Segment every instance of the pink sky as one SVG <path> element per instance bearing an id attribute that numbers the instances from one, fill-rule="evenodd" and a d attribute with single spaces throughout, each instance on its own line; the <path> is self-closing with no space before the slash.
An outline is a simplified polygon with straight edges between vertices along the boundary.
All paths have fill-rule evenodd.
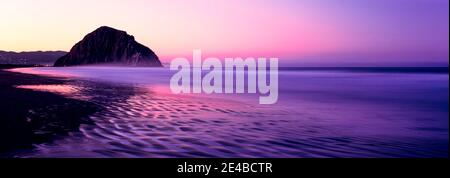
<path id="1" fill-rule="evenodd" d="M 208 56 L 253 56 L 279 57 L 283 61 L 299 63 L 369 63 L 388 64 L 405 63 L 409 64 L 442 63 L 448 66 L 448 24 L 448 0 L 340 0 L 221 0 L 90 0 L 5 0 L 0 2 L 0 50 L 24 51 L 39 50 L 68 50 L 86 34 L 103 25 L 109 26 L 123 30 L 135 36 L 138 41 L 153 49 L 166 62 L 177 56 L 189 56 L 193 49 L 200 49 Z"/>

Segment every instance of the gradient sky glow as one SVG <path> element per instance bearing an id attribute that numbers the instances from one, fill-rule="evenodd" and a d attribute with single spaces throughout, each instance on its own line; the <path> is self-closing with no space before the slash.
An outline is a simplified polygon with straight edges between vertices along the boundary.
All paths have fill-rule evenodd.
<path id="1" fill-rule="evenodd" d="M 449 31 L 449 0 L 443 0 L 126 0 L 38 0 L 1 0 L 0 5 L 0 50 L 22 51 L 41 50 L 68 50 L 86 34 L 104 25 L 124 30 L 135 36 L 137 40 L 153 49 L 166 62 L 175 57 L 191 55 L 193 49 L 202 49 L 205 55 L 222 57 L 231 56 L 278 57 L 285 63 L 328 65 L 448 65 Z"/>

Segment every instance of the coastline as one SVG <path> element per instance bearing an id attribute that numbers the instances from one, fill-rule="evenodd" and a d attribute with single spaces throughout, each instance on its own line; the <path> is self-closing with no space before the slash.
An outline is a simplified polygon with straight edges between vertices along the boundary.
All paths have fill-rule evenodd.
<path id="1" fill-rule="evenodd" d="M 2 89 L 6 87 L 10 92 L 2 90 L 1 94 L 21 101 L 20 112 L 11 107 L 2 112 L 14 115 L 23 112 L 16 126 L 23 126 L 19 133 L 32 132 L 27 137 L 34 139 L 23 142 L 29 146 L 16 147 L 10 151 L 0 155 L 0 157 L 63 158 L 71 157 L 118 158 L 143 157 L 147 158 L 238 157 L 282 157 L 291 158 L 302 157 L 306 158 L 319 157 L 448 157 L 448 106 L 448 101 L 441 98 L 448 98 L 448 85 L 441 81 L 448 81 L 448 76 L 438 73 L 412 73 L 351 71 L 347 72 L 323 70 L 323 72 L 282 71 L 280 80 L 281 102 L 271 107 L 260 106 L 253 102 L 252 96 L 232 96 L 228 95 L 179 97 L 171 94 L 164 86 L 170 76 L 171 72 L 154 69 L 97 67 L 87 68 L 44 68 L 30 68 L 39 72 L 11 72 L 3 71 L 0 82 Z M 92 106 L 100 110 L 92 114 L 87 113 Z M 26 122 L 28 117 L 32 117 L 34 125 Z M 11 134 L 5 131 L 3 140 Z M 80 114 L 67 120 L 73 113 Z M 16 132 L 13 138 L 20 140 Z M 78 99 L 82 101 L 67 99 L 63 97 Z M 98 108 L 88 102 L 98 104 Z M 43 93 L 33 91 L 51 91 Z M 90 119 L 84 119 L 87 114 Z M 80 115 L 81 111 L 86 115 Z"/>
<path id="2" fill-rule="evenodd" d="M 95 112 L 100 108 L 92 103 L 65 98 L 59 95 L 47 92 L 41 92 L 17 88 L 14 86 L 25 85 L 45 85 L 62 84 L 66 82 L 65 80 L 34 75 L 17 73 L 5 71 L 5 69 L 10 69 L 18 66 L 0 66 L 0 97 L 3 101 L 0 101 L 0 157 L 13 157 L 18 150 L 32 149 L 33 144 L 47 142 L 52 140 L 56 137 L 65 135 L 69 132 L 77 129 L 81 123 L 90 123 L 84 117 Z"/>

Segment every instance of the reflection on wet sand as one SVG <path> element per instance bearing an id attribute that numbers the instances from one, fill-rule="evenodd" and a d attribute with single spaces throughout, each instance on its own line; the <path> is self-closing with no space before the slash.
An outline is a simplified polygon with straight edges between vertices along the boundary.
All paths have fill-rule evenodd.
<path id="1" fill-rule="evenodd" d="M 353 71 L 280 71 L 280 91 L 279 102 L 274 105 L 258 105 L 254 96 L 240 95 L 198 95 L 194 94 L 174 95 L 169 91 L 168 84 L 171 74 L 168 69 L 93 67 L 76 67 L 74 68 L 48 68 L 18 69 L 14 72 L 33 73 L 61 77 L 67 81 L 59 85 L 30 85 L 17 87 L 27 90 L 36 90 L 56 93 L 66 97 L 91 103 L 99 107 L 94 114 L 90 114 L 84 123 L 68 135 L 44 144 L 36 144 L 33 150 L 17 155 L 23 157 L 448 157 L 448 74 L 369 72 Z M 56 108 L 44 108 L 30 115 L 36 119 L 51 116 Z"/>
<path id="2" fill-rule="evenodd" d="M 99 85 L 89 87 L 90 83 L 80 84 L 84 87 L 67 87 L 81 89 L 77 92 L 68 93 L 52 90 L 45 90 L 66 94 L 71 97 L 90 98 L 90 101 L 105 107 L 102 111 L 90 116 L 94 124 L 85 124 L 80 127 L 80 132 L 74 132 L 67 138 L 48 144 L 36 145 L 36 149 L 29 156 L 36 156 L 51 157 L 56 156 L 69 157 L 73 156 L 106 157 L 184 157 L 201 156 L 205 157 L 226 156 L 260 156 L 265 155 L 264 151 L 259 151 L 254 148 L 247 151 L 242 144 L 259 138 L 266 139 L 261 135 L 263 123 L 255 122 L 253 127 L 247 127 L 252 124 L 245 120 L 257 117 L 262 119 L 266 115 L 255 108 L 237 102 L 220 102 L 197 100 L 188 96 L 175 96 L 163 91 L 162 87 L 156 87 L 157 94 L 152 88 Z M 285 115 L 280 113 L 270 112 L 271 117 Z M 271 126 L 277 125 L 277 121 L 267 120 Z M 26 88 L 42 89 L 43 87 L 30 87 Z M 90 95 L 88 97 L 76 95 Z"/>
<path id="3" fill-rule="evenodd" d="M 341 128 L 330 128 L 325 119 L 316 117 L 305 111 L 283 107 L 270 107 L 231 100 L 221 99 L 208 99 L 187 95 L 172 95 L 162 86 L 123 85 L 117 84 L 97 83 L 79 80 L 58 86 L 22 86 L 22 88 L 42 90 L 61 94 L 69 97 L 87 100 L 103 107 L 101 111 L 97 112 L 89 117 L 93 124 L 82 124 L 77 132 L 71 132 L 68 136 L 49 143 L 36 145 L 34 150 L 19 156 L 28 157 L 356 157 L 397 157 L 416 156 L 423 157 L 441 154 L 423 147 L 424 143 L 402 139 L 382 138 L 354 134 L 349 136 L 341 132 Z M 437 145 L 429 145 L 433 148 Z"/>
<path id="4" fill-rule="evenodd" d="M 61 85 L 56 84 L 52 85 L 20 85 L 15 87 L 17 88 L 24 89 L 28 89 L 36 91 L 40 91 L 49 92 L 60 94 L 68 96 L 73 95 L 80 90 L 77 86 L 69 85 Z"/>

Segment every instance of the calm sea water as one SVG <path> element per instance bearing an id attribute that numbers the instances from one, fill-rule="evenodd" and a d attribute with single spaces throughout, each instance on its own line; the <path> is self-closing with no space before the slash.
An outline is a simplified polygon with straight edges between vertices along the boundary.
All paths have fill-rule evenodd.
<path id="1" fill-rule="evenodd" d="M 93 102 L 106 108 L 88 117 L 94 124 L 81 125 L 78 131 L 71 132 L 68 136 L 43 144 L 37 144 L 34 149 L 19 156 L 28 157 L 448 157 L 449 123 L 449 72 L 428 72 L 393 70 L 338 70 L 334 69 L 308 70 L 293 69 L 280 71 L 279 99 L 276 105 L 258 105 L 258 95 L 220 95 L 193 94 L 173 95 L 169 89 L 169 78 L 174 74 L 167 69 L 136 68 L 88 67 L 74 68 L 33 68 L 17 69 L 13 71 L 71 78 L 65 85 L 39 85 L 17 86 L 26 89 L 52 92 L 72 98 Z"/>

